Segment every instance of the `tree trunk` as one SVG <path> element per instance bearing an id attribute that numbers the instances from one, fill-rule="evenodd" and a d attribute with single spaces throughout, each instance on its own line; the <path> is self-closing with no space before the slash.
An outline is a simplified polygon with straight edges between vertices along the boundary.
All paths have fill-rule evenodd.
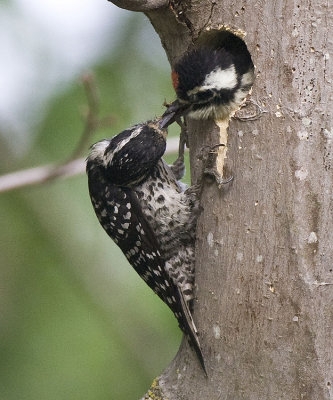
<path id="1" fill-rule="evenodd" d="M 172 64 L 205 29 L 223 25 L 246 34 L 245 40 L 256 66 L 256 80 L 252 94 L 252 101 L 230 121 L 228 133 L 228 149 L 225 167 L 234 177 L 233 183 L 220 189 L 213 183 L 205 182 L 201 203 L 203 209 L 197 227 L 196 266 L 197 301 L 195 305 L 194 319 L 198 328 L 208 371 L 208 380 L 203 374 L 185 340 L 176 358 L 152 386 L 150 393 L 162 399 L 174 400 L 231 399 L 261 400 L 272 399 L 333 399 L 333 248 L 332 241 L 333 213 L 333 102 L 332 89 L 333 17 L 328 1 L 311 0 L 234 1 L 178 0 L 163 8 L 145 11 L 159 36 Z M 219 143 L 220 131 L 214 122 L 196 122 L 188 119 L 192 180 L 197 181 L 202 167 L 198 154 L 204 145 Z"/>

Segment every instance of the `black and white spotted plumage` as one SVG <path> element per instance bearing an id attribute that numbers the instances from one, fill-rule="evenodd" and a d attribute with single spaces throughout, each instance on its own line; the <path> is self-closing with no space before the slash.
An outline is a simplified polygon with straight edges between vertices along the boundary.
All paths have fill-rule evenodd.
<path id="1" fill-rule="evenodd" d="M 214 40 L 209 40 L 199 44 L 192 50 L 184 54 L 174 66 L 172 72 L 172 80 L 178 99 L 170 105 L 163 116 L 162 126 L 166 127 L 181 115 L 185 114 L 194 119 L 211 119 L 219 120 L 224 119 L 239 107 L 248 93 L 254 81 L 254 66 L 249 52 L 244 42 L 239 37 L 224 31 L 214 35 Z"/>
<path id="2" fill-rule="evenodd" d="M 109 140 L 103 140 L 93 145 L 87 160 L 87 169 L 90 197 L 97 216 L 104 229 L 120 248 L 136 271 L 154 292 L 168 305 L 175 315 L 181 328 L 188 337 L 198 356 L 200 363 L 205 371 L 204 362 L 198 337 L 191 313 L 191 301 L 193 297 L 194 271 L 194 246 L 198 204 L 194 195 L 184 191 L 184 186 L 177 181 L 172 168 L 165 163 L 162 157 L 165 151 L 167 130 L 159 128 L 159 120 L 133 126 Z"/>

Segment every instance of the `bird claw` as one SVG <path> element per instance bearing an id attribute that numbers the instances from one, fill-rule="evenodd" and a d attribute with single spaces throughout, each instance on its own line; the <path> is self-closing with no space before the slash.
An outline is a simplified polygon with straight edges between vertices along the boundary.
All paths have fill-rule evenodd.
<path id="1" fill-rule="evenodd" d="M 184 176 L 185 174 L 185 170 L 184 157 L 180 155 L 179 156 L 176 160 L 170 167 L 177 181 L 181 180 Z"/>
<path id="2" fill-rule="evenodd" d="M 181 129 L 179 141 L 178 157 L 175 162 L 171 165 L 172 172 L 173 172 L 177 180 L 179 180 L 183 178 L 185 174 L 185 168 L 184 159 L 185 147 L 187 144 L 187 133 L 186 124 L 182 122 L 180 117 L 176 119 L 177 124 L 179 125 Z"/>
<path id="3" fill-rule="evenodd" d="M 181 117 L 176 118 L 176 122 L 179 126 L 181 129 L 179 143 L 179 157 L 184 157 L 185 146 L 189 147 L 188 146 L 188 135 L 186 123 L 185 121 L 182 121 Z"/>
<path id="4" fill-rule="evenodd" d="M 204 172 L 203 172 L 205 176 L 208 176 L 213 177 L 213 178 L 216 182 L 220 190 L 221 186 L 229 183 L 235 178 L 232 176 L 231 176 L 227 178 L 223 178 L 216 168 L 205 168 Z"/>

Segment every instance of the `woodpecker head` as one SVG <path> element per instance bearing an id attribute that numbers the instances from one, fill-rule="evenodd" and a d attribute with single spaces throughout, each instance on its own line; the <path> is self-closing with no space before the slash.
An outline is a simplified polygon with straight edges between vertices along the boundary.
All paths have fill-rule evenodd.
<path id="1" fill-rule="evenodd" d="M 223 39 L 216 41 L 212 44 L 206 43 L 201 44 L 193 50 L 185 54 L 175 65 L 172 72 L 172 80 L 178 99 L 170 105 L 162 117 L 161 126 L 168 126 L 179 116 L 185 114 L 196 119 L 205 119 L 212 118 L 217 120 L 226 118 L 230 113 L 238 108 L 248 93 L 254 81 L 254 66 L 249 53 L 244 42 L 236 36 L 228 33 L 223 35 Z"/>
<path id="2" fill-rule="evenodd" d="M 166 147 L 166 143 L 167 129 L 160 128 L 159 124 L 160 120 L 147 121 L 149 122 L 136 125 L 122 132 L 110 139 L 105 139 L 96 143 L 91 147 L 90 152 L 87 158 L 87 173 L 93 172 L 96 168 L 103 171 L 106 178 L 111 182 L 120 186 L 129 186 L 142 181 L 163 155 Z"/>

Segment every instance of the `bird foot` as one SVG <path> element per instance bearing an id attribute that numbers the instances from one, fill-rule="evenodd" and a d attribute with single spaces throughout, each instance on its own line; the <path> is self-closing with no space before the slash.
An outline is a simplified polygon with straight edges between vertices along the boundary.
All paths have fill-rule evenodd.
<path id="1" fill-rule="evenodd" d="M 178 157 L 174 163 L 170 166 L 172 171 L 174 174 L 176 179 L 179 180 L 183 178 L 185 174 L 185 168 L 184 159 L 185 147 L 187 144 L 187 130 L 185 122 L 182 122 L 180 117 L 176 119 L 177 124 L 179 125 L 181 129 L 179 141 Z"/>
<path id="2" fill-rule="evenodd" d="M 183 156 L 179 156 L 176 160 L 170 167 L 177 181 L 181 180 L 184 177 L 185 173 L 185 169 L 184 158 Z"/>
<path id="3" fill-rule="evenodd" d="M 216 182 L 220 190 L 223 184 L 224 185 L 233 181 L 234 177 L 232 176 L 231 176 L 227 178 L 223 178 L 216 168 L 209 168 L 211 169 L 206 168 L 204 171 L 204 175 L 207 176 L 213 177 L 213 178 Z"/>

